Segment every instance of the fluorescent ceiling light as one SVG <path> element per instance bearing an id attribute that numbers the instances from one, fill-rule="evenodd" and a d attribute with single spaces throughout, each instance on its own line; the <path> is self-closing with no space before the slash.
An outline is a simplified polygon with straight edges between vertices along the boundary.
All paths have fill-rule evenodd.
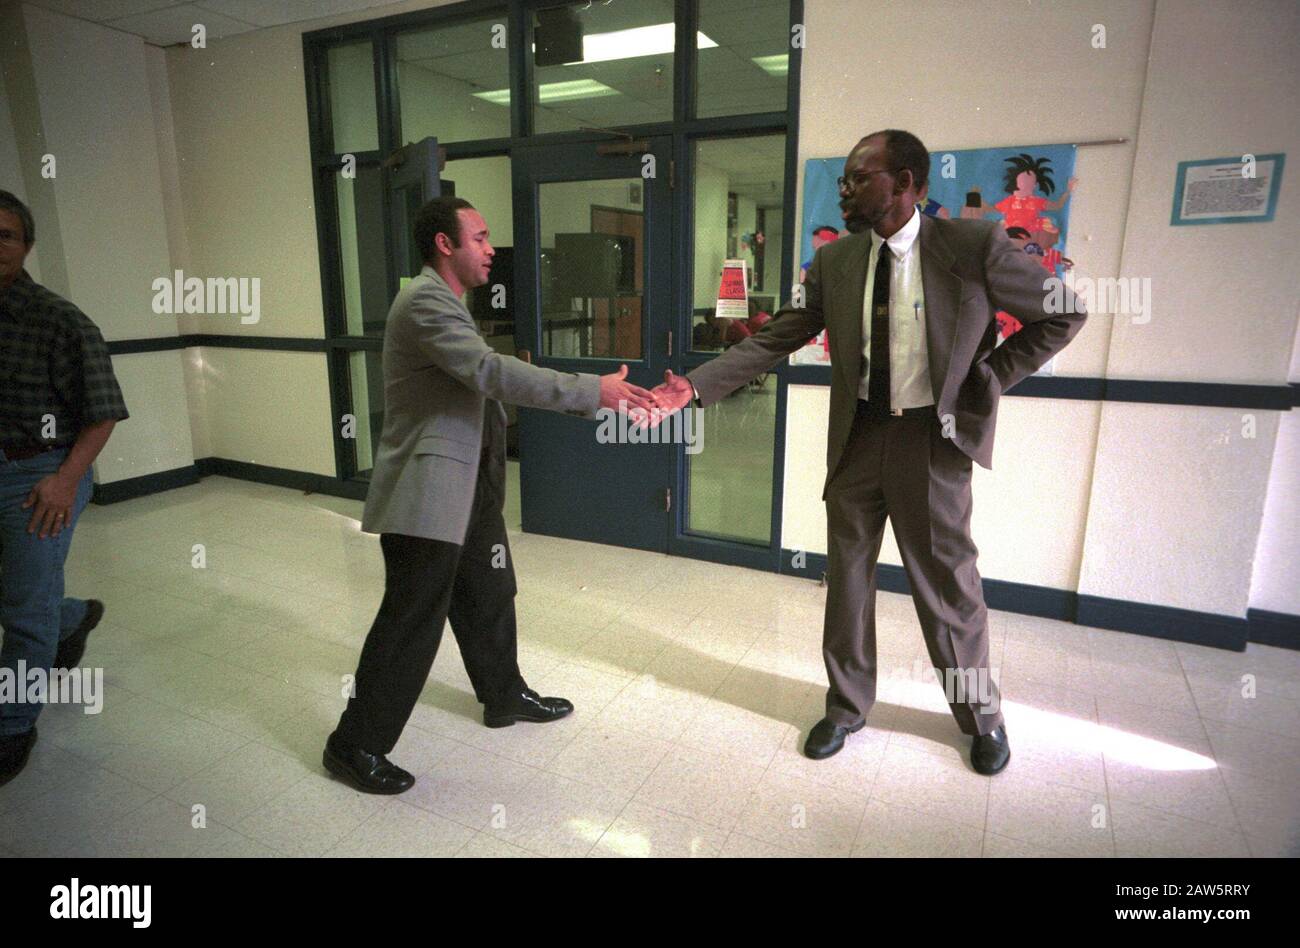
<path id="1" fill-rule="evenodd" d="M 510 100 L 510 89 L 501 89 L 485 92 L 479 92 L 473 93 L 473 96 L 498 105 L 508 105 Z"/>
<path id="2" fill-rule="evenodd" d="M 787 53 L 775 55 L 752 57 L 752 61 L 767 73 L 774 76 L 787 76 L 789 66 Z"/>
<path id="3" fill-rule="evenodd" d="M 544 103 L 576 99 L 602 97 L 619 94 L 616 90 L 603 83 L 588 79 L 575 80 L 541 84 L 538 88 L 540 102 Z M 501 89 L 484 92 L 473 93 L 474 96 L 499 105 L 508 105 L 510 101 L 510 89 Z"/>
<path id="4" fill-rule="evenodd" d="M 562 64 L 569 65 L 609 61 L 672 53 L 675 48 L 675 24 L 669 23 L 589 35 L 583 37 L 583 60 Z M 699 49 L 716 48 L 718 44 L 702 32 L 697 32 L 697 45 Z"/>
<path id="5" fill-rule="evenodd" d="M 620 94 L 616 90 L 596 80 L 584 79 L 541 84 L 538 88 L 538 97 L 540 102 L 563 101 L 561 100 L 601 97 Z"/>
<path id="6" fill-rule="evenodd" d="M 675 25 L 671 22 L 661 24 L 583 36 L 583 63 L 588 63 L 618 60 L 673 52 L 675 47 Z M 701 32 L 697 32 L 697 46 L 701 49 L 717 47 L 718 44 Z"/>
<path id="7" fill-rule="evenodd" d="M 668 23 L 588 35 L 583 38 L 584 57 L 581 64 L 627 59 L 673 52 L 675 47 L 675 24 Z M 598 97 L 620 94 L 616 90 L 598 81 L 585 79 L 541 84 L 538 88 L 540 103 Z M 508 105 L 510 101 L 509 89 L 473 93 L 474 96 L 499 105 Z M 716 48 L 718 44 L 701 32 L 697 32 L 697 45 L 699 49 Z M 563 65 L 576 65 L 580 63 L 567 63 Z"/>

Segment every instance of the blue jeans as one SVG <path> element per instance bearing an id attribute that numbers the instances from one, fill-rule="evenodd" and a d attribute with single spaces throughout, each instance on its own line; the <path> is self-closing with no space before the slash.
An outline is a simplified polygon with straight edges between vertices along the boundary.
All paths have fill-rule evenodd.
<path id="1" fill-rule="evenodd" d="M 57 536 L 39 537 L 39 528 L 31 534 L 26 531 L 34 509 L 21 507 L 38 481 L 56 472 L 69 451 L 65 447 L 22 460 L 8 460 L 0 450 L 0 624 L 3 628 L 3 643 L 0 647 L 0 667 L 17 671 L 19 660 L 23 660 L 28 671 L 35 668 L 51 669 L 60 639 L 69 636 L 86 617 L 86 601 L 64 597 L 64 564 L 71 544 L 74 527 L 92 492 L 92 475 L 88 469 L 78 486 L 70 521 Z M 44 705 L 0 701 L 0 735 L 23 734 L 32 728 Z"/>

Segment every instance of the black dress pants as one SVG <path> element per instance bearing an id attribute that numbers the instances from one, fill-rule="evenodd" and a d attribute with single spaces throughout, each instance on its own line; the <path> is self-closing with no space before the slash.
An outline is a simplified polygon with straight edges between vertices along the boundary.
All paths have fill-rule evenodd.
<path id="1" fill-rule="evenodd" d="M 517 662 L 517 634 L 514 598 L 517 591 L 502 510 L 502 481 L 490 477 L 487 460 L 481 465 L 469 524 L 463 545 L 393 533 L 381 534 L 386 576 L 385 594 L 364 645 L 355 679 L 355 691 L 342 715 L 336 733 L 340 740 L 375 754 L 388 754 L 394 747 L 425 684 L 441 640 L 444 623 L 449 619 L 478 701 L 491 705 L 524 686 Z"/>

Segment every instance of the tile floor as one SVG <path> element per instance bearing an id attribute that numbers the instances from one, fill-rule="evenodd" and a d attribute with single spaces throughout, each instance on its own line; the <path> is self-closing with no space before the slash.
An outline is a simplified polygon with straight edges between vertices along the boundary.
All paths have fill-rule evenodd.
<path id="1" fill-rule="evenodd" d="M 835 759 L 813 763 L 798 748 L 822 709 L 824 679 L 819 642 L 824 590 L 807 580 L 537 536 L 511 535 L 520 586 L 521 666 L 533 687 L 574 700 L 577 713 L 556 725 L 485 729 L 450 634 L 393 759 L 418 775 L 417 786 L 399 798 L 364 796 L 325 776 L 319 754 L 342 706 L 342 676 L 351 673 L 383 587 L 378 539 L 358 532 L 359 503 L 213 477 L 203 484 L 85 512 L 67 571 L 69 593 L 105 599 L 108 615 L 90 640 L 85 665 L 104 669 L 103 713 L 54 705 L 39 719 L 40 738 L 26 772 L 0 790 L 0 855 L 814 856 L 1015 856 L 1300 855 L 1300 653 L 1257 646 L 1238 654 L 994 612 L 991 629 L 1014 756 L 1007 772 L 992 780 L 973 774 L 937 683 L 922 680 L 924 649 L 909 599 L 891 593 L 879 597 L 882 694 L 868 724 Z"/>

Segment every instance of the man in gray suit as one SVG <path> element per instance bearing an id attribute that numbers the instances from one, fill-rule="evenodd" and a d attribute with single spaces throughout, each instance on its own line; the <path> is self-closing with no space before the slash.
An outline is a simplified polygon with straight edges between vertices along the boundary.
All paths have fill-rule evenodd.
<path id="1" fill-rule="evenodd" d="M 1086 315 L 1067 290 L 1061 312 L 1049 312 L 1043 268 L 1022 252 L 995 222 L 935 219 L 918 213 L 916 204 L 928 181 L 929 155 L 920 140 L 905 131 L 887 130 L 864 137 L 850 154 L 839 182 L 842 214 L 851 235 L 821 247 L 809 267 L 800 305 L 788 305 L 758 333 L 683 378 L 669 373 L 655 394 L 662 407 L 676 411 L 693 400 L 707 407 L 774 365 L 826 328 L 832 357 L 827 467 L 828 587 L 823 644 L 829 683 L 825 717 L 809 733 L 804 753 L 817 760 L 839 752 L 848 734 L 860 730 L 875 700 L 877 675 L 875 633 L 876 564 L 887 516 L 892 523 L 929 653 L 961 731 L 971 736 L 973 769 L 987 776 L 1001 771 L 1011 756 L 997 690 L 989 675 L 987 617 L 970 529 L 972 461 L 990 468 L 999 397 L 1061 350 L 1082 327 Z M 1001 308 L 1025 324 L 999 348 L 995 312 Z"/>
<path id="2" fill-rule="evenodd" d="M 501 401 L 592 418 L 598 409 L 651 408 L 651 393 L 625 382 L 626 366 L 607 376 L 559 373 L 495 353 L 480 335 L 461 297 L 468 289 L 485 284 L 494 253 L 483 218 L 466 200 L 446 196 L 426 203 L 417 216 L 413 237 L 427 265 L 397 296 L 388 314 L 383 354 L 385 394 L 384 423 L 365 505 L 362 530 L 380 534 L 386 574 L 385 594 L 361 653 L 353 694 L 325 748 L 324 767 L 363 792 L 399 794 L 415 783 L 412 775 L 386 759 L 406 724 L 431 669 L 445 622 L 449 618 L 488 727 L 505 727 L 518 721 L 549 722 L 569 714 L 574 706 L 562 698 L 542 697 L 525 685 L 517 664 L 514 598 L 517 590 L 503 515 L 506 417 Z"/>

